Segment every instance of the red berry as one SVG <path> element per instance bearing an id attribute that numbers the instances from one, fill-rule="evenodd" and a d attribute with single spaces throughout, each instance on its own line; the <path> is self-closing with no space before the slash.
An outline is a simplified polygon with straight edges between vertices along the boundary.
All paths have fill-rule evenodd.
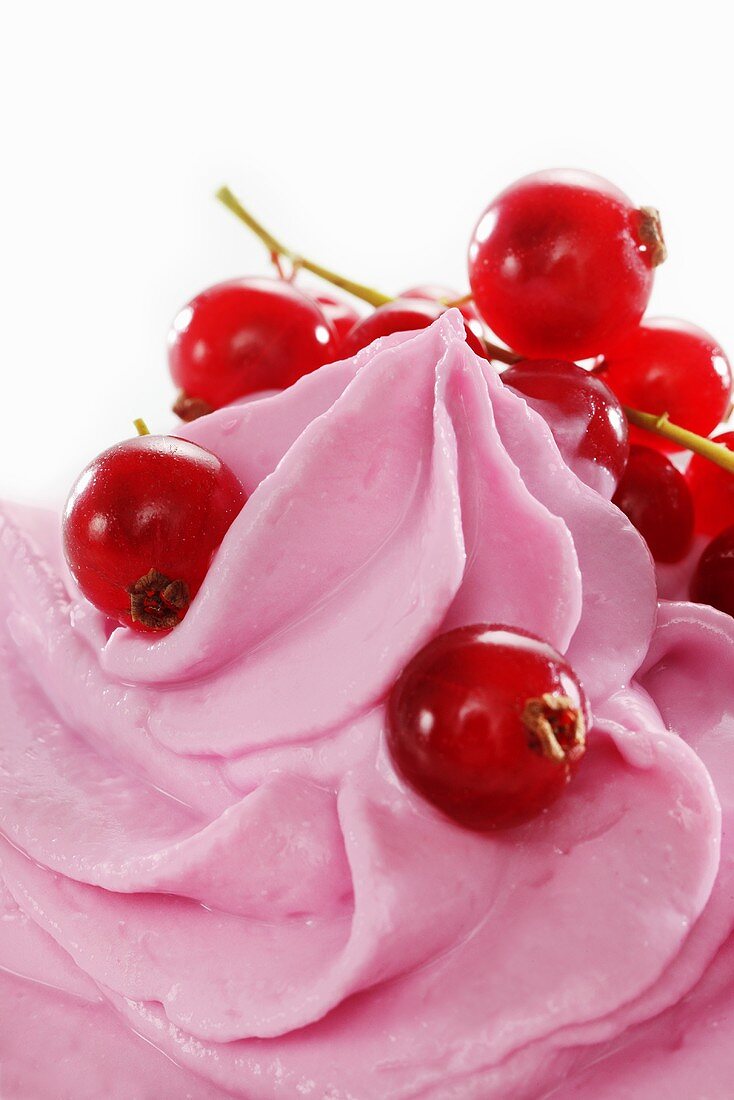
<path id="1" fill-rule="evenodd" d="M 524 632 L 497 625 L 479 625 L 455 629 L 434 639 L 413 658 L 394 686 L 388 702 L 388 746 L 398 771 L 422 796 L 458 822 L 473 829 L 488 830 L 516 825 L 534 816 L 551 804 L 562 792 L 583 754 L 590 713 L 582 687 L 568 663 L 549 645 Z"/>
<path id="2" fill-rule="evenodd" d="M 336 334 L 339 345 L 341 346 L 354 325 L 361 320 L 362 315 L 351 303 L 333 296 L 319 293 L 313 297 L 321 308 L 327 319 L 331 324 Z"/>
<path id="3" fill-rule="evenodd" d="M 729 408 L 732 380 L 730 365 L 722 349 L 710 335 L 700 328 L 679 320 L 657 318 L 646 320 L 606 353 L 600 367 L 602 375 L 623 403 L 653 414 L 667 413 L 672 421 L 696 433 L 707 436 L 725 417 Z M 681 449 L 663 437 L 654 437 L 633 426 L 630 439 L 669 452 Z"/>
<path id="4" fill-rule="evenodd" d="M 691 583 L 691 597 L 694 601 L 707 604 L 728 614 L 734 616 L 734 526 L 730 526 L 720 533 L 703 552 Z"/>
<path id="5" fill-rule="evenodd" d="M 448 287 L 435 284 L 426 284 L 410 288 L 401 292 L 398 297 L 402 299 L 416 299 L 427 300 L 441 303 L 457 301 L 461 298 L 460 293 Z M 465 302 L 457 307 L 467 323 L 467 327 L 480 339 L 484 336 L 484 327 L 477 309 L 473 302 Z"/>
<path id="6" fill-rule="evenodd" d="M 624 470 L 629 452 L 627 421 L 619 402 L 607 385 L 597 376 L 572 363 L 559 360 L 522 360 L 504 371 L 502 377 L 504 383 L 522 396 L 547 422 L 563 457 L 579 478 L 610 499 Z"/>
<path id="7" fill-rule="evenodd" d="M 342 353 L 346 356 L 350 356 L 372 343 L 375 339 L 395 333 L 422 329 L 427 327 L 445 312 L 446 307 L 440 303 L 422 299 L 399 298 L 379 307 L 355 325 L 346 339 Z M 486 358 L 486 354 L 480 341 L 465 322 L 467 342 L 475 353 Z"/>
<path id="8" fill-rule="evenodd" d="M 234 400 L 262 390 L 285 389 L 302 376 L 335 359 L 338 353 L 336 333 L 317 302 L 283 280 L 252 277 L 234 280 L 216 285 L 202 292 L 184 307 L 175 318 L 169 336 L 169 365 L 173 379 L 190 403 L 181 402 L 177 410 L 185 419 L 221 407 Z"/>
<path id="9" fill-rule="evenodd" d="M 82 473 L 70 492 L 63 519 L 64 550 L 69 568 L 84 596 L 106 615 L 140 631 L 169 629 L 183 617 L 191 600 L 200 587 L 224 535 L 244 504 L 247 496 L 233 472 L 214 455 L 198 445 L 174 437 L 146 435 L 117 444 L 97 457 Z"/>
<path id="10" fill-rule="evenodd" d="M 653 558 L 660 562 L 676 562 L 683 558 L 691 546 L 694 524 L 694 510 L 693 501 L 686 479 L 664 454 L 647 447 L 632 445 L 628 463 L 613 499 L 614 503 L 624 512 L 646 541 Z"/>
<path id="11" fill-rule="evenodd" d="M 696 517 L 696 529 L 702 533 L 713 537 L 729 526 L 734 525 L 734 475 L 699 455 L 694 453 L 686 471 L 686 476 L 694 501 Z M 726 432 L 715 437 L 715 441 L 734 452 L 734 432 Z"/>
<path id="12" fill-rule="evenodd" d="M 469 277 L 474 299 L 483 318 L 498 337 L 525 357 L 579 359 L 599 354 L 642 317 L 652 290 L 654 265 L 664 259 L 664 248 L 655 211 L 635 209 L 628 197 L 604 179 L 581 171 L 556 170 L 537 173 L 519 180 L 499 195 L 486 209 L 476 226 L 469 248 Z"/>

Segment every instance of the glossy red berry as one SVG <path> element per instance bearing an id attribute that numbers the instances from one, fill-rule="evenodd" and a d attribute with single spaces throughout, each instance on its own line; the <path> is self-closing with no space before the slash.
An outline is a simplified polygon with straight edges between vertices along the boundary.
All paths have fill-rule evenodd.
<path id="1" fill-rule="evenodd" d="M 99 455 L 82 473 L 70 492 L 63 519 L 64 550 L 69 568 L 84 596 L 107 616 L 144 632 L 171 629 L 182 617 L 200 587 L 224 535 L 244 504 L 247 496 L 233 472 L 214 455 L 198 445 L 174 437 L 147 435 L 120 443 Z"/>
<path id="2" fill-rule="evenodd" d="M 543 811 L 562 793 L 584 752 L 586 731 L 590 720 L 588 704 L 581 685 L 567 662 L 551 646 L 524 632 L 497 625 L 477 625 L 453 630 L 434 639 L 413 658 L 395 685 L 388 701 L 388 746 L 397 770 L 424 798 L 461 824 L 477 830 L 491 830 L 519 824 Z"/>
<path id="3" fill-rule="evenodd" d="M 446 308 L 443 304 L 425 299 L 415 299 L 399 298 L 379 307 L 355 325 L 346 339 L 342 354 L 350 356 L 372 343 L 375 339 L 396 333 L 422 329 L 427 327 L 445 312 Z M 486 358 L 486 354 L 480 341 L 465 322 L 467 342 L 476 354 Z"/>
<path id="4" fill-rule="evenodd" d="M 319 305 L 336 333 L 337 341 L 340 348 L 353 326 L 361 320 L 362 314 L 349 302 L 330 295 L 319 293 L 314 296 L 315 300 Z"/>
<path id="5" fill-rule="evenodd" d="M 628 198 L 608 181 L 586 172 L 556 169 L 531 175 L 512 184 L 487 207 L 476 226 L 469 248 L 469 277 L 474 299 L 483 318 L 499 338 L 524 357 L 578 359 L 597 355 L 641 319 L 652 290 L 654 266 L 665 257 L 657 214 L 648 208 L 637 210 Z"/>
<path id="6" fill-rule="evenodd" d="M 627 466 L 612 501 L 624 512 L 646 541 L 653 558 L 660 562 L 675 562 L 681 560 L 689 550 L 692 542 L 694 525 L 694 506 L 689 487 L 683 474 L 660 452 L 647 447 L 632 445 Z"/>
<path id="7" fill-rule="evenodd" d="M 204 291 L 187 304 L 175 318 L 169 336 L 169 364 L 172 377 L 184 396 L 175 408 L 185 420 L 258 391 L 287 388 L 298 379 L 337 357 L 338 345 L 335 331 L 316 301 L 284 280 L 264 278 L 244 278 L 218 284 Z"/>
<path id="8" fill-rule="evenodd" d="M 575 364 L 559 360 L 523 360 L 505 370 L 502 377 L 505 384 L 525 399 L 547 422 L 564 459 L 578 477 L 608 499 L 612 496 L 626 465 L 629 452 L 627 421 L 618 399 L 601 379 Z"/>
<path id="9" fill-rule="evenodd" d="M 671 421 L 707 437 L 726 416 L 731 398 L 732 378 L 729 362 L 718 343 L 705 331 L 683 321 L 664 318 L 647 319 L 606 353 L 600 367 L 601 374 L 623 403 L 653 414 L 667 413 Z M 679 449 L 666 438 L 655 437 L 633 426 L 630 439 L 668 452 Z"/>
<path id="10" fill-rule="evenodd" d="M 457 301 L 462 297 L 459 292 L 451 288 L 438 284 L 424 284 L 409 288 L 401 292 L 398 297 L 402 299 L 419 299 L 443 303 Z M 484 327 L 477 309 L 473 301 L 463 303 L 458 307 L 467 324 L 468 328 L 480 339 L 484 336 Z"/>
<path id="11" fill-rule="evenodd" d="M 686 477 L 694 500 L 696 529 L 701 533 L 713 537 L 729 526 L 734 525 L 734 474 L 720 467 L 698 454 L 694 454 L 686 470 Z M 734 432 L 726 432 L 715 436 L 715 442 L 724 446 L 729 450 L 734 451 Z"/>
<path id="12" fill-rule="evenodd" d="M 720 533 L 706 548 L 701 557 L 691 583 L 691 599 L 696 602 L 708 604 L 734 617 L 734 526 L 730 526 Z"/>

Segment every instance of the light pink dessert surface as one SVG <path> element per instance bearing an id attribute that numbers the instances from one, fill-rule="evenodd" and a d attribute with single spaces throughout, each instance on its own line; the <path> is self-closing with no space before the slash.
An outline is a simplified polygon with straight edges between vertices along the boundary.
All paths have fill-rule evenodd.
<path id="1" fill-rule="evenodd" d="M 240 477 L 251 499 L 230 530 L 184 622 L 157 640 L 108 626 L 73 590 L 61 561 L 57 518 L 6 506 L 0 529 L 0 1096 L 48 1100 L 242 1097 L 347 1100 L 528 1100 L 550 1096 L 596 1100 L 715 1100 L 730 1097 L 734 1068 L 734 621 L 708 608 L 659 601 L 647 549 L 622 514 L 566 468 L 543 421 L 466 347 L 460 316 L 454 310 L 424 332 L 386 339 L 349 361 L 323 368 L 283 394 L 220 411 L 180 431 L 219 454 Z M 537 632 L 569 656 L 591 698 L 596 720 L 584 765 L 562 801 L 527 826 L 490 836 L 463 831 L 401 785 L 390 766 L 382 739 L 384 695 L 407 660 L 443 627 L 479 621 L 500 622 Z"/>

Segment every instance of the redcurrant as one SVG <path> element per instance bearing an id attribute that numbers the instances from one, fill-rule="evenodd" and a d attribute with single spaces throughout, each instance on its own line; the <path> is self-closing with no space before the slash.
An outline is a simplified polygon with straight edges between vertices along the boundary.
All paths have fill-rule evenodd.
<path id="1" fill-rule="evenodd" d="M 657 318 L 646 320 L 606 353 L 600 367 L 601 374 L 623 403 L 653 414 L 667 413 L 672 421 L 696 433 L 707 436 L 725 417 L 729 408 L 732 380 L 730 365 L 723 351 L 714 338 L 700 328 L 679 320 Z M 680 449 L 668 439 L 650 435 L 632 426 L 631 440 L 668 452 Z"/>
<path id="2" fill-rule="evenodd" d="M 63 519 L 64 550 L 69 568 L 85 598 L 110 617 L 144 632 L 171 628 L 183 617 L 191 600 L 200 587 L 226 531 L 245 503 L 245 492 L 232 471 L 213 454 L 198 445 L 173 437 L 146 435 L 120 443 L 99 455 L 81 474 L 70 492 Z"/>
<path id="3" fill-rule="evenodd" d="M 408 299 L 399 298 L 379 307 L 355 325 L 346 338 L 342 354 L 350 356 L 373 342 L 377 338 L 396 333 L 426 328 L 445 312 L 446 305 L 425 299 Z M 465 321 L 467 343 L 475 353 L 486 358 L 486 354 L 480 341 Z"/>
<path id="4" fill-rule="evenodd" d="M 560 795 L 583 755 L 590 714 L 584 691 L 568 663 L 550 645 L 525 632 L 498 625 L 475 625 L 450 631 L 433 640 L 412 659 L 392 690 L 387 706 L 387 744 L 398 771 L 422 796 L 461 824 L 479 831 L 514 826 L 540 813 Z"/>
<path id="5" fill-rule="evenodd" d="M 547 422 L 563 457 L 579 478 L 610 499 L 625 467 L 629 451 L 627 422 L 619 401 L 601 379 L 573 363 L 557 360 L 523 360 L 505 370 L 502 377 L 505 384 L 523 397 Z"/>
<path id="6" fill-rule="evenodd" d="M 318 303 L 286 281 L 266 278 L 243 278 L 216 285 L 202 292 L 185 306 L 175 318 L 169 336 L 169 364 L 172 377 L 183 393 L 175 409 L 185 420 L 218 407 L 260 390 L 285 389 L 302 376 L 335 359 L 339 353 L 336 333 Z"/>
<path id="7" fill-rule="evenodd" d="M 694 453 L 686 471 L 686 476 L 694 501 L 696 517 L 696 529 L 702 533 L 712 537 L 719 534 L 724 528 L 734 525 L 734 475 L 701 456 Z M 715 437 L 715 442 L 724 446 L 728 449 L 734 451 L 734 432 L 725 432 Z"/>
<path id="8" fill-rule="evenodd" d="M 613 499 L 614 503 L 623 511 L 644 538 L 654 559 L 660 562 L 675 562 L 681 560 L 690 549 L 694 526 L 694 508 L 690 490 L 683 474 L 660 452 L 647 447 L 632 445 L 628 462 Z"/>
<path id="9" fill-rule="evenodd" d="M 469 277 L 474 299 L 483 318 L 498 337 L 525 357 L 576 359 L 597 355 L 642 318 L 652 290 L 654 266 L 665 257 L 658 216 L 650 208 L 636 209 L 628 198 L 605 179 L 581 171 L 553 170 L 527 176 L 507 188 L 484 211 L 474 231 L 469 250 Z"/>
<path id="10" fill-rule="evenodd" d="M 725 529 L 707 546 L 701 557 L 691 583 L 691 598 L 697 602 L 708 604 L 734 617 L 734 525 Z"/>

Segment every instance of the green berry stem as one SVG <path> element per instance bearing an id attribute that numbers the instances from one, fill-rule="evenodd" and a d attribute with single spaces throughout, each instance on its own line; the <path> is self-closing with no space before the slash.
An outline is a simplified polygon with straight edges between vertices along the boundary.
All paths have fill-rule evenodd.
<path id="1" fill-rule="evenodd" d="M 707 459 L 728 471 L 734 473 L 734 453 L 723 445 L 692 432 L 670 421 L 666 412 L 661 415 L 650 414 L 627 406 L 622 406 L 630 423 L 644 430 L 654 433 Z"/>
<path id="2" fill-rule="evenodd" d="M 375 307 L 388 303 L 392 298 L 374 289 L 345 278 L 334 272 L 300 255 L 284 245 L 267 230 L 242 204 L 227 186 L 223 186 L 216 193 L 216 198 L 252 231 L 264 244 L 273 257 L 284 257 L 289 260 L 295 269 L 302 268 L 307 270 L 345 291 Z"/>
<path id="3" fill-rule="evenodd" d="M 445 299 L 441 302 L 448 308 L 456 307 L 457 308 L 470 303 L 473 301 L 473 293 L 470 291 L 459 297 L 454 299 Z"/>
<path id="4" fill-rule="evenodd" d="M 523 357 L 508 349 L 494 343 L 482 335 L 481 340 L 487 354 L 492 361 L 498 361 L 510 366 L 520 361 Z"/>

